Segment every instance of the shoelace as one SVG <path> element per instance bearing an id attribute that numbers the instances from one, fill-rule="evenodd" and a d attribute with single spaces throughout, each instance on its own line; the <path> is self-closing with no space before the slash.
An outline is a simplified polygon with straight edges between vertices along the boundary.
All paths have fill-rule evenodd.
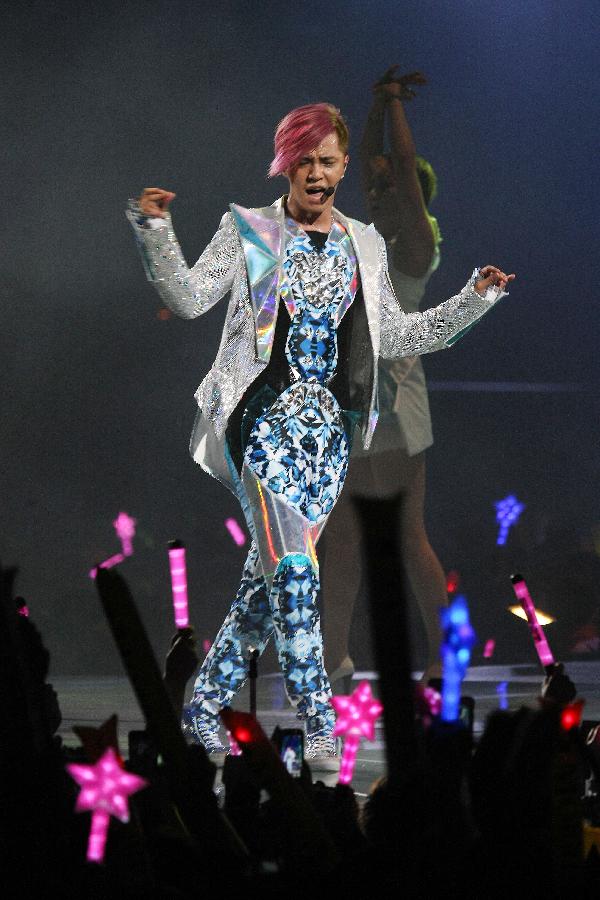
<path id="1" fill-rule="evenodd" d="M 319 735 L 312 736 L 308 735 L 307 738 L 306 758 L 325 757 L 334 757 L 338 755 L 337 750 L 337 743 L 336 739 L 330 737 Z"/>
<path id="2" fill-rule="evenodd" d="M 208 753 L 219 753 L 224 752 L 228 749 L 223 746 L 219 737 L 218 731 L 216 731 L 208 725 L 201 725 L 198 721 L 194 721 L 193 717 L 184 716 L 183 728 L 184 734 L 190 735 L 195 742 L 199 741 Z"/>

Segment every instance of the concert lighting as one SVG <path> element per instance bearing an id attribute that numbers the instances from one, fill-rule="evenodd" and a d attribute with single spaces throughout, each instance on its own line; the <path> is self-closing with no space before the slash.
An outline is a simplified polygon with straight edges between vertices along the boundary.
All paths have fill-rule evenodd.
<path id="1" fill-rule="evenodd" d="M 543 626 L 550 624 L 556 621 L 556 618 L 536 608 L 535 613 L 539 624 Z M 507 607 L 508 611 L 517 617 L 527 622 L 527 615 L 520 604 L 516 604 L 511 606 Z"/>

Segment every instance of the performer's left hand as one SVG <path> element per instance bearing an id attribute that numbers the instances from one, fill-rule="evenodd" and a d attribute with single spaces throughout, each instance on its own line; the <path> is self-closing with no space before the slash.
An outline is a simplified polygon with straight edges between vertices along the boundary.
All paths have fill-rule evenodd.
<path id="1" fill-rule="evenodd" d="M 506 274 L 501 270 L 491 264 L 480 268 L 480 273 L 481 279 L 475 283 L 475 289 L 480 295 L 484 296 L 488 288 L 492 286 L 497 287 L 501 292 L 505 290 L 509 282 L 516 278 L 515 274 Z"/>

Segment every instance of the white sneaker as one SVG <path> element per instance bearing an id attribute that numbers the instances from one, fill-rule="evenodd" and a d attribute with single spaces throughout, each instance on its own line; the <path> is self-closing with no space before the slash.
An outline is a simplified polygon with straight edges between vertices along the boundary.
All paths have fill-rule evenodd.
<path id="1" fill-rule="evenodd" d="M 224 746 L 221 741 L 219 734 L 218 722 L 214 728 L 208 724 L 201 721 L 199 717 L 194 716 L 190 709 L 185 708 L 183 713 L 182 724 L 182 731 L 188 743 L 196 744 L 200 744 L 204 747 L 211 761 L 218 766 L 222 766 L 229 748 Z"/>
<path id="2" fill-rule="evenodd" d="M 340 756 L 339 739 L 334 738 L 330 735 L 316 734 L 313 735 L 307 734 L 306 738 L 305 753 L 305 758 L 312 771 L 338 771 L 340 764 Z"/>

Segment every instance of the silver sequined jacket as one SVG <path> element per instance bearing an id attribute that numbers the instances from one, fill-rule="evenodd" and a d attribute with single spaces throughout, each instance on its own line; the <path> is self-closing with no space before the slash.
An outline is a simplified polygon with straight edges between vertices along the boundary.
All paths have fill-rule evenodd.
<path id="1" fill-rule="evenodd" d="M 169 219 L 143 219 L 133 202 L 126 213 L 134 229 L 148 279 L 153 283 L 167 307 L 180 317 L 192 319 L 204 313 L 229 292 L 230 297 L 219 349 L 214 363 L 195 394 L 199 408 L 191 437 L 190 451 L 196 463 L 233 489 L 224 447 L 225 431 L 228 419 L 249 386 L 269 362 L 276 320 L 284 250 L 284 208 L 283 197 L 271 206 L 249 210 L 233 204 L 223 217 L 219 229 L 194 266 L 188 268 Z M 368 324 L 369 383 L 362 418 L 363 445 L 368 449 L 377 421 L 377 359 L 425 353 L 450 346 L 504 294 L 490 289 L 483 298 L 474 289 L 477 270 L 460 293 L 431 310 L 404 314 L 395 296 L 388 273 L 385 241 L 372 225 L 365 225 L 334 210 L 334 217 L 349 231 L 356 254 Z"/>

